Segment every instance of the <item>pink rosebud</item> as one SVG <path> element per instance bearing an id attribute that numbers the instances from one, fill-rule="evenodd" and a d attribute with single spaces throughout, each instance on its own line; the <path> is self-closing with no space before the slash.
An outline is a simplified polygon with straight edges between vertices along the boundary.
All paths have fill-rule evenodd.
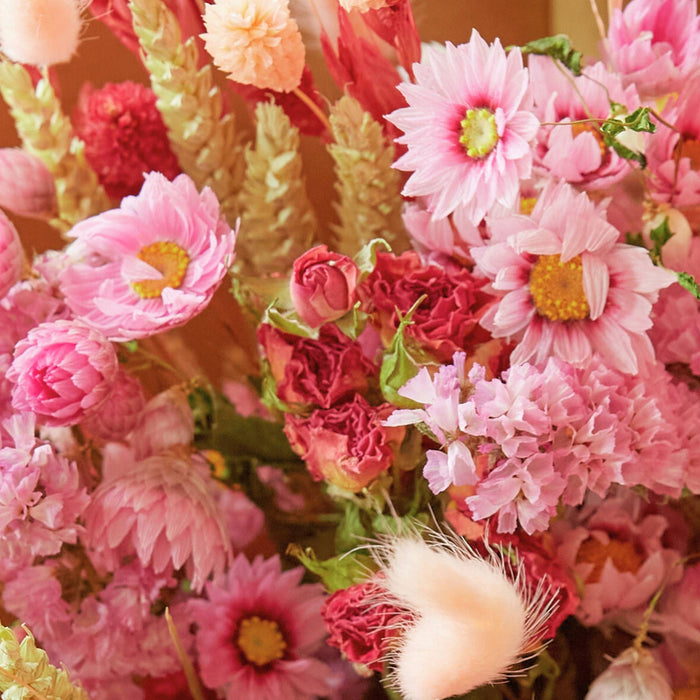
<path id="1" fill-rule="evenodd" d="M 194 438 L 194 419 L 186 395 L 178 387 L 173 387 L 157 395 L 147 403 L 140 415 L 131 440 L 138 460 L 162 453 L 171 448 L 190 444 Z"/>
<path id="2" fill-rule="evenodd" d="M 145 404 L 145 398 L 141 384 L 139 380 L 123 371 L 119 370 L 113 383 L 109 398 L 98 412 L 92 414 L 83 425 L 91 434 L 106 440 L 121 440 L 135 428 L 139 415 Z"/>
<path id="3" fill-rule="evenodd" d="M 53 426 L 74 425 L 99 408 L 109 395 L 118 367 L 118 363 L 114 347 L 102 334 L 78 320 L 59 320 L 43 323 L 30 330 L 26 337 L 16 344 L 12 363 L 6 377 L 15 384 L 12 390 L 12 404 L 16 411 L 33 411 L 37 416 L 38 422 Z"/>
<path id="4" fill-rule="evenodd" d="M 0 152 L 0 206 L 16 214 L 29 217 L 44 218 L 50 217 L 56 210 L 56 196 L 55 183 L 51 174 L 44 164 L 39 159 L 20 148 L 2 148 Z"/>
<path id="5" fill-rule="evenodd" d="M 290 293 L 296 312 L 305 323 L 312 327 L 317 327 L 327 322 L 333 321 L 341 317 L 351 309 L 355 301 L 355 291 L 359 269 L 349 257 L 332 252 L 324 245 L 319 245 L 306 252 L 294 262 L 292 277 L 290 281 Z"/>
<path id="6" fill-rule="evenodd" d="M 0 209 L 0 298 L 4 297 L 10 289 L 19 279 L 21 275 L 24 259 L 23 249 L 17 232 L 13 224 Z M 0 161 L 0 173 L 3 165 Z"/>

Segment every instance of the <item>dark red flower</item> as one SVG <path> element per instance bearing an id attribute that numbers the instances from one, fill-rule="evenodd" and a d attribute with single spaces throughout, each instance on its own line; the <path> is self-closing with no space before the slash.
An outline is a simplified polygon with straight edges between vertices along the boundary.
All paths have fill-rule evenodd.
<path id="1" fill-rule="evenodd" d="M 335 592 L 325 602 L 321 612 L 330 635 L 326 643 L 341 650 L 351 662 L 363 664 L 376 671 L 382 671 L 384 658 L 397 634 L 396 626 L 403 620 L 408 620 L 411 613 L 384 602 L 378 602 L 383 589 L 371 580 Z"/>
<path id="2" fill-rule="evenodd" d="M 434 265 L 423 265 L 415 252 L 411 251 L 398 256 L 388 253 L 378 253 L 375 269 L 358 289 L 358 295 L 363 304 L 363 309 L 373 315 L 373 323 L 379 328 L 384 344 L 389 345 L 399 325 L 400 320 L 422 296 L 426 297 L 416 310 L 405 332 L 441 362 L 449 362 L 456 351 L 465 350 L 469 356 L 474 354 L 477 346 L 490 340 L 490 334 L 477 324 L 495 298 L 482 290 L 487 280 L 474 277 L 466 268 L 447 269 Z"/>
<path id="3" fill-rule="evenodd" d="M 165 125 L 157 108 L 155 95 L 149 88 L 133 82 L 107 84 L 99 90 L 89 87 L 82 92 L 74 118 L 77 135 L 85 142 L 85 155 L 109 196 L 118 200 L 125 196 L 138 194 L 144 181 L 144 173 L 159 171 L 170 180 L 180 173 L 179 164 L 171 149 Z"/>

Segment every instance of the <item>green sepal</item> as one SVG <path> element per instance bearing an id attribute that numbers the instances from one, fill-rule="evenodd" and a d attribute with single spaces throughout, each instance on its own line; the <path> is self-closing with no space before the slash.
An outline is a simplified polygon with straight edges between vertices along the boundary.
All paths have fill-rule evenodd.
<path id="1" fill-rule="evenodd" d="M 262 319 L 262 323 L 268 324 L 283 332 L 303 337 L 310 338 L 317 340 L 319 336 L 319 328 L 312 328 L 299 319 L 299 318 L 293 310 L 280 310 L 274 302 L 266 308 Z"/>
<path id="2" fill-rule="evenodd" d="M 693 276 L 688 273 L 684 272 L 677 272 L 678 283 L 685 289 L 689 291 L 694 295 L 696 299 L 700 300 L 700 287 Z"/>
<path id="3" fill-rule="evenodd" d="M 527 54 L 546 55 L 564 64 L 573 74 L 577 76 L 581 74 L 581 62 L 582 56 L 581 52 L 574 50 L 569 37 L 563 34 L 556 35 L 542 38 L 529 42 L 520 48 L 523 54 Z"/>
<path id="4" fill-rule="evenodd" d="M 371 574 L 375 568 L 373 560 L 367 555 L 354 552 L 340 555 L 324 560 L 319 560 L 311 547 L 303 548 L 296 544 L 290 544 L 287 549 L 287 554 L 296 557 L 306 569 L 320 578 L 328 592 L 334 592 L 365 581 Z"/>
<path id="5" fill-rule="evenodd" d="M 667 241 L 672 237 L 673 233 L 670 229 L 669 224 L 669 218 L 665 217 L 660 225 L 650 231 L 650 238 L 654 245 L 653 249 L 650 251 L 650 255 L 655 264 L 661 264 L 662 248 Z"/>
<path id="6" fill-rule="evenodd" d="M 391 252 L 391 248 L 388 242 L 381 238 L 377 238 L 370 241 L 360 249 L 354 257 L 354 261 L 359 270 L 358 283 L 362 282 L 374 270 L 376 263 L 377 253 L 382 252 Z"/>
<path id="7" fill-rule="evenodd" d="M 335 321 L 335 325 L 347 336 L 353 340 L 356 340 L 365 328 L 367 321 L 367 314 L 361 311 L 361 302 L 358 301 L 349 312 L 339 319 Z"/>

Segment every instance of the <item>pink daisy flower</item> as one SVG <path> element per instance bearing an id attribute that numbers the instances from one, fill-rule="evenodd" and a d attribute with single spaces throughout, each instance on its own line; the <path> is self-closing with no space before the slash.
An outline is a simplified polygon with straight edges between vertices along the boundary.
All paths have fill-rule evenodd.
<path id="1" fill-rule="evenodd" d="M 425 196 L 434 218 L 443 218 L 462 205 L 472 223 L 477 224 L 496 202 L 510 208 L 518 196 L 520 179 L 528 177 L 531 170 L 532 156 L 529 144 L 536 134 L 539 123 L 531 109 L 527 69 L 523 67 L 521 54 L 516 48 L 507 55 L 497 39 L 490 47 L 474 29 L 470 41 L 457 47 L 448 42 L 444 50 L 425 46 L 423 60 L 414 66 L 416 83 L 401 83 L 398 88 L 407 100 L 409 106 L 393 112 L 386 118 L 405 133 L 397 141 L 408 146 L 408 151 L 394 163 L 396 168 L 413 172 L 402 191 L 405 196 Z"/>
<path id="2" fill-rule="evenodd" d="M 327 694 L 328 666 L 310 655 L 317 650 L 326 633 L 321 611 L 324 600 L 322 587 L 318 584 L 300 584 L 304 571 L 301 567 L 282 572 L 278 555 L 265 561 L 259 556 L 250 564 L 243 555 L 238 555 L 226 575 L 206 586 L 206 600 L 192 601 L 193 619 L 199 625 L 196 635 L 196 647 L 201 677 L 206 687 L 223 689 L 227 700 L 254 698 L 258 700 L 304 700 Z"/>
<path id="3" fill-rule="evenodd" d="M 598 207 L 583 193 L 577 193 L 566 183 L 548 184 L 539 198 L 531 216 L 512 216 L 489 221 L 493 237 L 489 245 L 471 250 L 480 270 L 493 280 L 492 288 L 504 295 L 499 302 L 487 310 L 480 323 L 498 337 L 508 337 L 520 341 L 510 357 L 513 364 L 533 360 L 539 364 L 552 355 L 581 366 L 595 351 L 623 372 L 636 373 L 643 364 L 653 359 L 653 349 L 646 333 L 651 326 L 650 312 L 660 290 L 676 281 L 673 273 L 654 266 L 644 248 L 618 243 L 619 233 L 605 218 L 603 207 Z"/>
<path id="4" fill-rule="evenodd" d="M 139 195 L 125 198 L 118 209 L 108 211 L 81 222 L 69 234 L 77 240 L 66 250 L 70 265 L 61 274 L 61 289 L 72 312 L 115 341 L 126 341 L 151 335 L 185 323 L 206 307 L 232 262 L 235 234 L 221 217 L 218 203 L 212 191 L 206 187 L 200 194 L 189 177 L 181 175 L 171 182 L 159 173 L 149 173 Z"/>

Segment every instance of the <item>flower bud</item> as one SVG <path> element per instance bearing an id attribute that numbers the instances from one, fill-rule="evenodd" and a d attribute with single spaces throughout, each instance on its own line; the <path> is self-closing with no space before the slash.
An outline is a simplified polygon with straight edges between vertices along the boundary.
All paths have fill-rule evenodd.
<path id="1" fill-rule="evenodd" d="M 21 275 L 24 259 L 24 255 L 20 240 L 16 230 L 11 221 L 0 210 L 0 298 L 4 297 L 10 289 L 19 279 Z"/>
<path id="2" fill-rule="evenodd" d="M 151 456 L 160 454 L 173 447 L 189 445 L 194 438 L 194 419 L 186 396 L 181 389 L 174 387 L 159 394 L 147 402 L 138 420 L 132 439 L 137 459 L 144 459 Z"/>
<path id="3" fill-rule="evenodd" d="M 51 174 L 44 164 L 38 158 L 19 148 L 2 148 L 0 152 L 0 207 L 21 216 L 40 218 L 48 218 L 56 212 L 56 196 L 55 183 Z"/>

